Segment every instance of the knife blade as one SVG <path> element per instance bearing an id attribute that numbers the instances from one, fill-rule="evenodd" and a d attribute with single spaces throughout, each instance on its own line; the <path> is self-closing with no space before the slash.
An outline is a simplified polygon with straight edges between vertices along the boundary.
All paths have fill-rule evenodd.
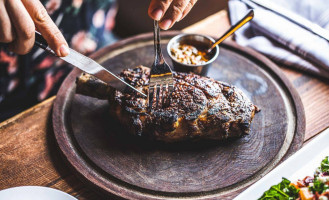
<path id="1" fill-rule="evenodd" d="M 289 10 L 270 2 L 271 1 L 257 0 L 240 0 L 242 1 L 249 5 L 250 5 L 249 1 L 255 4 L 273 12 L 300 26 L 301 27 L 319 36 L 328 41 L 329 41 L 329 31 L 316 24 L 301 16 L 290 11 Z"/>
<path id="2" fill-rule="evenodd" d="M 148 97 L 144 93 L 138 90 L 131 85 L 126 82 L 122 79 L 111 72 L 92 59 L 70 48 L 69 47 L 70 53 L 65 57 L 58 57 L 87 73 L 92 75 L 108 84 L 112 87 L 116 89 L 125 93 L 130 91 L 134 91 L 140 94 L 145 97 Z M 49 47 L 47 42 L 46 41 L 39 32 L 35 31 L 35 45 L 45 50 L 51 54 L 57 56 L 53 50 Z"/>

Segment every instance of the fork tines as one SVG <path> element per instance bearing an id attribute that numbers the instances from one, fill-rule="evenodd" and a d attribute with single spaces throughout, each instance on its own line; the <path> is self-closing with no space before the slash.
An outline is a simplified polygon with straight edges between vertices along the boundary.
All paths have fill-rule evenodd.
<path id="1" fill-rule="evenodd" d="M 152 110 L 162 108 L 163 106 L 168 104 L 169 102 L 168 100 L 170 96 L 174 89 L 174 84 L 171 72 L 170 74 L 163 75 L 162 77 L 158 75 L 152 77 L 152 75 L 151 74 L 151 78 L 149 86 L 148 101 L 148 106 L 149 110 Z"/>

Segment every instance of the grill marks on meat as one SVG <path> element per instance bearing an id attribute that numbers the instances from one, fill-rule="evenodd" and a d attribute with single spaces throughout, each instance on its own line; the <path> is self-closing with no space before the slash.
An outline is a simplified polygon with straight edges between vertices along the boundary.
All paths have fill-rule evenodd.
<path id="1" fill-rule="evenodd" d="M 168 101 L 162 108 L 153 110 L 150 113 L 147 109 L 147 100 L 140 96 L 129 94 L 124 94 L 113 89 L 103 82 L 85 73 L 77 79 L 77 93 L 104 99 L 108 98 L 110 105 L 110 112 L 113 117 L 119 120 L 120 123 L 126 127 L 131 134 L 144 136 L 158 140 L 169 142 L 173 142 L 191 139 L 205 138 L 209 139 L 222 140 L 231 137 L 237 137 L 248 134 L 250 129 L 250 125 L 255 113 L 258 109 L 245 95 L 242 91 L 235 87 L 213 79 L 197 75 L 177 72 L 174 76 L 175 82 L 175 89 Z M 147 89 L 150 73 L 150 69 L 142 66 L 135 67 L 137 68 L 124 70 L 120 75 L 125 81 L 147 94 Z"/>

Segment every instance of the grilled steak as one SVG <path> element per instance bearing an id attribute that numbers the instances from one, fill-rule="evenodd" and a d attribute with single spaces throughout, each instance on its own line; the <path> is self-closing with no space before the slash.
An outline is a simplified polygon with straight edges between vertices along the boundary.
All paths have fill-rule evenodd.
<path id="1" fill-rule="evenodd" d="M 124 94 L 112 88 L 105 83 L 88 74 L 84 74 L 77 78 L 77 93 L 103 99 L 108 99 L 110 104 L 110 111 L 111 115 L 127 128 L 128 132 L 134 135 L 144 136 L 158 140 L 168 142 L 172 142 L 193 139 L 203 138 L 221 140 L 231 137 L 238 137 L 249 133 L 251 122 L 258 109 L 246 96 L 242 91 L 235 87 L 220 81 L 190 73 L 189 74 L 177 72 L 174 76 L 175 82 L 175 90 L 162 108 L 158 108 L 151 111 L 147 111 L 147 99 L 137 95 L 128 94 Z M 124 80 L 138 89 L 143 90 L 146 95 L 150 72 L 149 68 L 141 66 L 135 67 L 137 68 L 124 70 L 120 75 Z"/>

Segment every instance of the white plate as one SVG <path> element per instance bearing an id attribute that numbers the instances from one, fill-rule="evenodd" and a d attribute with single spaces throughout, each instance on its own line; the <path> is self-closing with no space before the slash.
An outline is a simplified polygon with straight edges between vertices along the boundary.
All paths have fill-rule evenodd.
<path id="1" fill-rule="evenodd" d="M 297 180 L 302 179 L 306 176 L 312 176 L 314 173 L 317 167 L 319 167 L 322 160 L 327 156 L 329 156 L 329 129 L 327 129 L 321 133 L 317 136 L 310 142 L 281 164 L 269 173 L 247 189 L 235 198 L 234 200 L 247 200 L 257 199 L 261 197 L 263 193 L 267 190 L 273 185 L 277 184 L 282 181 L 282 177 L 288 178 L 292 182 Z"/>
<path id="2" fill-rule="evenodd" d="M 0 200 L 77 200 L 77 199 L 70 195 L 59 190 L 54 189 L 46 187 L 36 186 L 23 186 L 19 187 L 16 187 L 3 190 L 0 191 Z"/>

